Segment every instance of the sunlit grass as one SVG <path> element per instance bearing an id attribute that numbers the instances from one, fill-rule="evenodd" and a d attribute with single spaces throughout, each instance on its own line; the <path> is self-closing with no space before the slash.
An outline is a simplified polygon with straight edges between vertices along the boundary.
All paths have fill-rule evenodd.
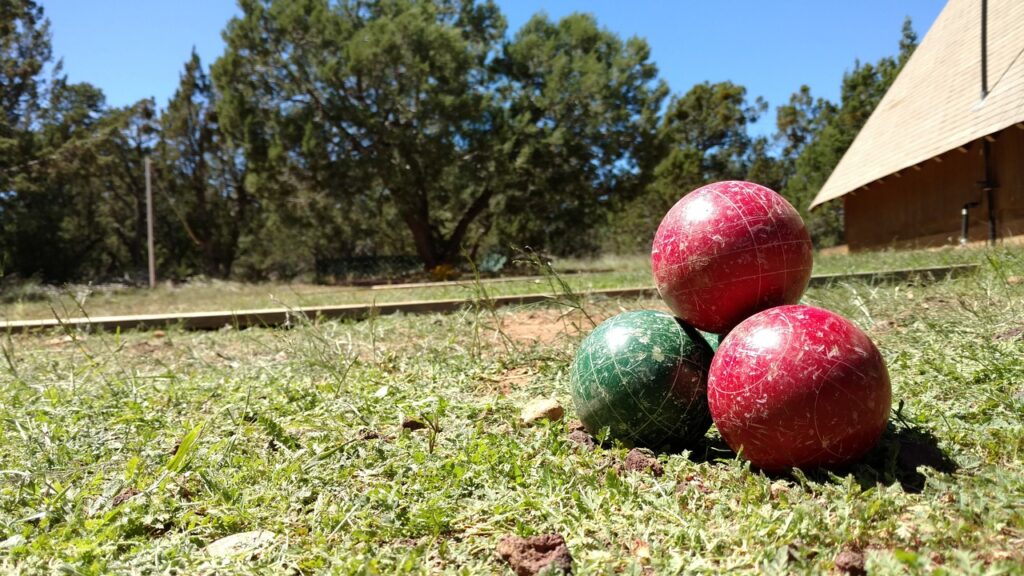
<path id="1" fill-rule="evenodd" d="M 217 573 L 510 574 L 493 553 L 504 534 L 564 533 L 579 574 L 754 573 L 828 573 L 841 549 L 863 549 L 870 573 L 1022 573 L 1024 558 L 1024 295 L 1022 251 L 976 252 L 983 264 L 976 274 L 937 283 L 916 285 L 845 282 L 810 290 L 805 299 L 849 316 L 876 340 L 890 368 L 895 403 L 904 405 L 891 433 L 875 452 L 848 472 L 769 477 L 752 471 L 729 453 L 703 449 L 660 456 L 665 476 L 620 475 L 613 469 L 627 451 L 620 447 L 581 450 L 568 440 L 564 422 L 523 428 L 518 411 L 533 396 L 555 396 L 574 417 L 567 386 L 567 366 L 588 325 L 579 315 L 559 319 L 560 309 L 538 307 L 490 312 L 484 301 L 460 314 L 382 317 L 359 323 L 328 322 L 282 330 L 100 334 L 50 333 L 3 337 L 0 374 L 0 571 L 19 573 Z M 203 550 L 220 537 L 252 530 L 272 531 L 274 540 L 257 553 L 214 559 Z M 623 310 L 661 306 L 655 300 L 583 301 L 595 319 Z M 861 260 L 865 267 L 884 269 L 905 265 L 902 255 L 883 254 Z M 951 468 L 917 453 L 905 439 L 926 439 Z M 437 422 L 433 450 L 429 430 L 410 432 L 399 425 L 406 418 Z M 531 330 L 545 336 L 539 344 L 526 338 Z"/>
<path id="2" fill-rule="evenodd" d="M 105 285 L 99 286 L 76 285 L 57 287 L 30 285 L 9 288 L 7 293 L 0 293 L 0 320 L 35 319 L 62 317 L 123 315 L 223 310 L 230 311 L 259 308 L 365 304 L 419 300 L 462 299 L 472 297 L 477 289 L 472 274 L 466 273 L 458 281 L 446 286 L 433 285 L 377 290 L 366 287 L 333 286 L 304 283 L 246 283 L 210 280 L 198 280 L 182 283 L 163 283 L 154 290 Z M 897 251 L 875 253 L 815 255 L 814 274 L 834 274 L 983 262 L 1013 248 L 972 248 L 960 249 Z M 648 254 L 610 255 L 587 259 L 555 259 L 552 265 L 563 277 L 575 291 L 651 286 L 650 263 Z M 550 292 L 557 288 L 545 277 L 484 283 L 487 291 L 491 296 Z"/>

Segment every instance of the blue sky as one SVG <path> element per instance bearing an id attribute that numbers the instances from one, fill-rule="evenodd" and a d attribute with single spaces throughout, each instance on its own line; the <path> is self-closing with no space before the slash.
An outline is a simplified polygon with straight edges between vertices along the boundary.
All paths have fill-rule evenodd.
<path id="1" fill-rule="evenodd" d="M 842 74 L 858 59 L 867 63 L 896 52 L 903 17 L 910 15 L 921 38 L 943 7 L 944 0 L 713 0 L 498 0 L 513 32 L 535 13 L 544 9 L 552 19 L 577 11 L 594 13 L 601 25 L 623 36 L 645 36 L 652 48 L 652 57 L 673 92 L 684 92 L 696 82 L 729 80 L 747 86 L 749 96 L 764 96 L 772 106 L 784 103 L 801 84 L 808 83 L 814 94 L 837 101 Z M 65 72 L 73 81 L 87 81 L 104 89 L 110 105 L 122 106 L 152 95 L 162 107 L 174 92 L 183 65 L 194 45 L 207 65 L 224 50 L 220 31 L 237 10 L 233 0 L 40 0 L 52 24 L 54 55 L 64 60 Z M 771 133 L 774 120 L 773 112 L 754 129 L 758 133 Z"/>

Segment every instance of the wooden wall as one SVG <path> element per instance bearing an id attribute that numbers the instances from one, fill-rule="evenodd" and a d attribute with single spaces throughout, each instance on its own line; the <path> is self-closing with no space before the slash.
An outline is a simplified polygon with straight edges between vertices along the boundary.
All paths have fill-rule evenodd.
<path id="1" fill-rule="evenodd" d="M 988 210 L 985 195 L 981 192 L 979 182 L 984 179 L 983 146 L 981 139 L 965 147 L 966 151 L 954 150 L 885 178 L 844 196 L 844 210 L 846 238 L 850 250 L 867 250 L 891 247 L 901 248 L 938 246 L 959 243 L 961 224 L 961 208 L 966 202 L 979 201 L 980 206 L 970 209 L 970 240 L 985 240 L 988 236 Z M 1024 234 L 1024 129 L 1012 126 L 993 135 L 995 141 L 990 143 L 991 165 L 996 187 L 994 204 L 996 209 L 997 234 L 1001 237 Z"/>

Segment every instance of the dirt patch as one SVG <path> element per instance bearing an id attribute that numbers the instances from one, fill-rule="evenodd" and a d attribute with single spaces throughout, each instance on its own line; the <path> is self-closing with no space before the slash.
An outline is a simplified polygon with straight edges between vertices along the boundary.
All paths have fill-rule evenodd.
<path id="1" fill-rule="evenodd" d="M 142 341 L 130 344 L 126 346 L 126 350 L 135 355 L 157 356 L 169 351 L 171 347 L 165 342 L 155 342 Z"/>
<path id="2" fill-rule="evenodd" d="M 571 574 L 573 561 L 562 534 L 546 534 L 527 538 L 515 536 L 507 536 L 498 543 L 497 552 L 501 559 L 508 563 L 517 576 L 533 576 L 546 569 L 546 573 L 554 573 Z"/>
<path id="3" fill-rule="evenodd" d="M 613 299 L 590 301 L 586 307 L 586 315 L 578 310 L 557 306 L 542 308 L 530 308 L 506 311 L 501 316 L 501 332 L 515 343 L 532 344 L 550 344 L 585 336 L 602 322 L 624 311 L 621 303 Z M 630 303 L 630 309 L 639 308 L 666 311 L 669 310 L 658 297 Z M 495 332 L 495 343 L 501 343 L 502 337 Z"/>
<path id="4" fill-rule="evenodd" d="M 590 332 L 594 327 L 585 315 L 577 311 L 566 312 L 558 309 L 542 309 L 529 311 L 513 312 L 502 317 L 501 330 L 512 341 L 525 344 L 553 344 L 561 339 L 578 337 Z M 602 315 L 594 316 L 592 313 L 591 318 L 596 323 L 600 323 L 606 316 Z"/>
<path id="5" fill-rule="evenodd" d="M 664 470 L 662 466 L 655 456 L 649 450 L 634 448 L 628 454 L 619 471 L 632 473 L 636 472 L 643 473 L 649 473 L 658 478 L 664 474 Z"/>
<path id="6" fill-rule="evenodd" d="M 501 375 L 498 385 L 501 395 L 506 395 L 516 389 L 520 389 L 526 386 L 534 378 L 535 374 L 529 367 L 518 367 L 507 371 Z"/>

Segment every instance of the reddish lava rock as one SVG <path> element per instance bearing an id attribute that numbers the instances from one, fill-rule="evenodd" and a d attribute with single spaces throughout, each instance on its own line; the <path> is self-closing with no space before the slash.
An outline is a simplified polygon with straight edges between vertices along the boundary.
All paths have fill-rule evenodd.
<path id="1" fill-rule="evenodd" d="M 797 303 L 809 283 L 812 266 L 812 243 L 800 215 L 782 196 L 767 188 L 750 182 L 726 181 L 707 185 L 686 195 L 669 210 L 658 228 L 652 247 L 652 270 L 660 295 L 676 315 L 700 330 L 723 334 L 752 314 L 776 306 Z"/>
<path id="2" fill-rule="evenodd" d="M 664 470 L 661 464 L 655 456 L 648 450 L 633 448 L 627 455 L 622 468 L 627 472 L 636 472 L 643 473 L 648 472 L 656 477 L 660 477 L 664 474 Z"/>
<path id="3" fill-rule="evenodd" d="M 891 389 L 888 373 L 879 351 L 867 336 L 848 320 L 832 312 L 808 306 L 780 306 L 754 315 L 741 323 L 724 339 L 712 362 L 709 378 L 709 404 L 715 424 L 729 446 L 762 470 L 775 471 L 798 467 L 834 466 L 850 462 L 862 456 L 875 445 L 884 431 L 891 406 Z"/>
<path id="4" fill-rule="evenodd" d="M 512 536 L 507 536 L 498 543 L 497 550 L 499 556 L 506 561 L 518 576 L 533 576 L 545 570 L 552 574 L 572 574 L 572 558 L 564 539 L 560 534 L 546 534 L 527 538 Z"/>
<path id="5" fill-rule="evenodd" d="M 838 554 L 834 562 L 836 569 L 842 573 L 854 576 L 864 576 L 868 573 L 865 568 L 865 558 L 863 553 L 857 550 L 851 549 L 845 549 Z"/>
<path id="6" fill-rule="evenodd" d="M 135 496 L 141 494 L 141 491 L 133 487 L 129 487 L 122 491 L 113 498 L 111 504 L 114 507 L 118 506 L 126 502 Z"/>

